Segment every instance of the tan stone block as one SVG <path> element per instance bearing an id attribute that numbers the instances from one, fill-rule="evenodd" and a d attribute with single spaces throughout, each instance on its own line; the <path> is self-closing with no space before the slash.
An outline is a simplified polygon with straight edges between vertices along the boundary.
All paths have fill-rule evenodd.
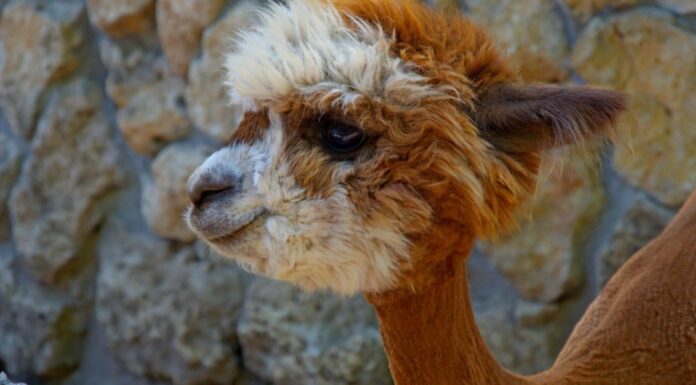
<path id="1" fill-rule="evenodd" d="M 511 281 L 520 294 L 529 299 L 549 302 L 558 299 L 579 285 L 581 278 L 581 252 L 579 246 L 587 235 L 590 225 L 595 222 L 604 203 L 604 195 L 597 169 L 583 160 L 567 154 L 564 158 L 551 158 L 546 160 L 541 170 L 538 191 L 528 206 L 521 211 L 520 229 L 492 244 L 488 243 L 482 245 L 483 250 L 497 268 L 503 272 Z"/>
<path id="2" fill-rule="evenodd" d="M 619 141 L 615 153 L 615 167 L 629 182 L 650 192 L 667 205 L 678 206 L 696 186 L 696 122 L 696 47 L 696 36 L 675 26 L 672 16 L 663 12 L 638 10 L 607 20 L 592 20 L 578 42 L 573 57 L 573 64 L 577 70 L 587 81 L 627 92 L 631 98 L 630 112 L 619 131 Z"/>
<path id="3" fill-rule="evenodd" d="M 165 54 L 174 73 L 183 76 L 187 73 L 190 61 L 197 53 L 200 46 L 200 39 L 204 28 L 212 22 L 220 13 L 226 3 L 226 0 L 159 0 L 157 4 L 157 23 L 158 33 Z"/>
<path id="4" fill-rule="evenodd" d="M 500 47 L 511 55 L 513 63 L 519 67 L 521 74 L 525 80 L 532 81 L 557 82 L 566 80 L 569 76 L 566 62 L 570 51 L 562 20 L 552 0 L 502 0 L 498 1 L 482 0 L 467 0 L 470 11 L 469 16 L 486 28 Z"/>

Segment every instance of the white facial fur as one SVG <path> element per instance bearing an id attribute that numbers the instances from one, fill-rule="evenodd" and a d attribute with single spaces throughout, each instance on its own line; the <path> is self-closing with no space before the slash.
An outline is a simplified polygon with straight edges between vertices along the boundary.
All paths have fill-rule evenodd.
<path id="1" fill-rule="evenodd" d="M 362 96 L 375 97 L 406 105 L 415 103 L 423 97 L 441 93 L 425 83 L 425 78 L 411 71 L 404 62 L 390 54 L 391 40 L 388 33 L 358 19 L 351 19 L 357 28 L 353 31 L 346 25 L 340 13 L 331 6 L 315 0 L 290 0 L 287 5 L 273 4 L 259 16 L 260 24 L 254 29 L 240 34 L 235 45 L 237 49 L 227 56 L 225 64 L 228 74 L 226 85 L 230 88 L 232 100 L 243 103 L 249 108 L 265 101 L 279 100 L 295 91 L 305 95 L 324 90 L 339 94 L 338 102 L 349 103 Z"/>

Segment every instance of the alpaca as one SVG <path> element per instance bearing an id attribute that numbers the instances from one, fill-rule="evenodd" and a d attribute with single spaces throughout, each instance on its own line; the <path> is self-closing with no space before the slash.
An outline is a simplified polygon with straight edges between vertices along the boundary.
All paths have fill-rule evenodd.
<path id="1" fill-rule="evenodd" d="M 518 376 L 503 369 L 488 351 L 474 322 L 464 263 L 476 238 L 492 238 L 514 225 L 514 210 L 533 193 L 541 152 L 555 147 L 605 137 L 626 105 L 624 95 L 594 88 L 520 84 L 515 73 L 484 32 L 461 15 L 436 13 L 412 1 L 384 0 L 290 0 L 283 4 L 272 4 L 260 13 L 258 26 L 240 35 L 226 60 L 231 98 L 245 107 L 245 117 L 226 146 L 209 157 L 190 177 L 188 188 L 192 204 L 186 216 L 189 226 L 218 253 L 233 259 L 252 272 L 291 282 L 306 290 L 328 289 L 343 294 L 363 293 L 376 310 L 393 377 L 397 385 L 510 384 L 696 384 L 696 285 L 690 284 L 696 276 L 696 196 L 692 197 L 669 228 L 621 269 L 587 311 L 551 369 L 531 377 Z"/>

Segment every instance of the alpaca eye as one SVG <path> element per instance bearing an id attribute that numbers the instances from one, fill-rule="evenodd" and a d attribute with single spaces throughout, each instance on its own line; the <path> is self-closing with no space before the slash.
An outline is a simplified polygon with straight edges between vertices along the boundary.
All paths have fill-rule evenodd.
<path id="1" fill-rule="evenodd" d="M 327 120 L 321 122 L 321 130 L 322 139 L 326 147 L 330 150 L 339 153 L 347 153 L 357 150 L 363 143 L 365 139 L 364 133 L 360 128 L 339 122 Z"/>

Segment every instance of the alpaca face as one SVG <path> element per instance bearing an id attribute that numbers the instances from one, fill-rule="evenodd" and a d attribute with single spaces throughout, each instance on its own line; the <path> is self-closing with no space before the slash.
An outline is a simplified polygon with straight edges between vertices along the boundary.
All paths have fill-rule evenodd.
<path id="1" fill-rule="evenodd" d="M 260 15 L 260 25 L 243 35 L 227 58 L 228 82 L 232 98 L 243 103 L 247 114 L 228 145 L 211 156 L 189 179 L 189 191 L 193 204 L 186 217 L 191 228 L 218 253 L 236 260 L 253 272 L 294 283 L 307 290 L 326 288 L 346 294 L 362 291 L 377 292 L 408 284 L 415 271 L 455 251 L 463 238 L 489 235 L 510 221 L 512 209 L 533 189 L 537 147 L 515 151 L 523 141 L 508 140 L 508 126 L 500 116 L 513 111 L 516 125 L 531 132 L 538 126 L 539 110 L 527 115 L 513 106 L 489 106 L 481 101 L 487 98 L 509 102 L 505 89 L 485 87 L 490 83 L 509 83 L 514 77 L 483 34 L 463 18 L 447 18 L 408 2 L 369 0 L 326 3 L 310 0 L 272 5 Z M 548 112 L 548 126 L 555 126 L 554 114 L 566 112 L 542 99 L 538 108 Z M 517 97 L 527 99 L 539 96 L 515 90 Z M 444 229 L 457 229 L 458 236 Z"/>
<path id="2" fill-rule="evenodd" d="M 189 211 L 188 220 L 192 228 L 219 253 L 236 259 L 251 271 L 293 282 L 306 289 L 329 288 L 348 294 L 360 290 L 381 291 L 394 283 L 399 264 L 408 259 L 410 242 L 407 234 L 414 221 L 426 225 L 430 218 L 430 209 L 407 184 L 393 180 L 386 165 L 398 161 L 380 132 L 389 129 L 393 113 L 373 103 L 373 97 L 401 107 L 416 103 L 424 95 L 437 92 L 423 78 L 390 53 L 390 42 L 383 32 L 366 24 L 355 30 L 350 30 L 336 9 L 314 3 L 293 2 L 288 8 L 276 4 L 264 14 L 262 26 L 242 37 L 236 52 L 228 56 L 229 84 L 234 96 L 244 102 L 248 112 L 230 144 L 210 157 L 190 178 L 190 190 L 200 183 L 234 187 L 222 192 L 208 194 Z M 412 206 L 412 212 L 399 212 L 404 205 Z"/>

